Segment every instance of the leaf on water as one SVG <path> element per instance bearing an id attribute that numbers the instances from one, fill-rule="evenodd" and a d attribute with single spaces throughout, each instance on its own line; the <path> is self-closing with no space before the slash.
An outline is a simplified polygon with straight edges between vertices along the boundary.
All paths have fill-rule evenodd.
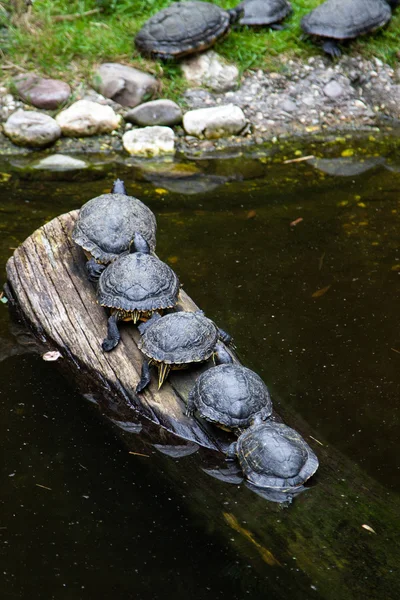
<path id="1" fill-rule="evenodd" d="M 62 357 L 61 353 L 58 351 L 49 351 L 42 355 L 42 359 L 45 361 L 52 362 L 50 361 L 55 361 Z"/>
<path id="2" fill-rule="evenodd" d="M 393 271 L 400 271 L 400 264 L 396 264 L 392 266 L 391 269 Z"/>
<path id="3" fill-rule="evenodd" d="M 268 565 L 273 566 L 282 566 L 281 564 L 268 549 L 263 546 L 255 540 L 254 535 L 250 531 L 245 528 L 241 526 L 236 518 L 233 514 L 224 512 L 223 515 L 225 520 L 229 526 L 243 536 L 255 546 L 262 558 Z"/>
<path id="4" fill-rule="evenodd" d="M 158 194 L 167 194 L 168 192 L 169 191 L 163 188 L 156 188 L 155 191 Z"/>
<path id="5" fill-rule="evenodd" d="M 314 298 L 319 298 L 326 294 L 326 292 L 330 289 L 332 284 L 330 284 L 325 287 L 321 289 L 316 290 L 312 295 L 311 297 Z"/>
<path id="6" fill-rule="evenodd" d="M 11 174 L 4 172 L 0 172 L 0 182 L 2 183 L 6 182 L 11 178 Z"/>
<path id="7" fill-rule="evenodd" d="M 300 217 L 296 219 L 290 223 L 290 227 L 295 227 L 295 226 L 303 221 L 303 219 L 304 218 Z"/>
<path id="8" fill-rule="evenodd" d="M 372 533 L 376 534 L 375 530 L 368 525 L 367 524 L 363 524 L 362 527 L 363 528 Z"/>
<path id="9" fill-rule="evenodd" d="M 167 258 L 167 261 L 172 264 L 173 264 L 177 263 L 179 259 L 178 256 L 171 256 Z"/>
<path id="10" fill-rule="evenodd" d="M 256 217 L 256 212 L 255 210 L 251 210 L 247 212 L 246 219 L 252 219 Z"/>
<path id="11" fill-rule="evenodd" d="M 350 148 L 342 151 L 341 156 L 344 157 L 350 157 L 354 155 L 354 150 Z"/>

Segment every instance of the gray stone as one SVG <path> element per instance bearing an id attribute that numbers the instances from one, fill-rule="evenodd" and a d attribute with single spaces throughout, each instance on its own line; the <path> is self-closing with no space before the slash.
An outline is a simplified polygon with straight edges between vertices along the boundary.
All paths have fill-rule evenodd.
<path id="1" fill-rule="evenodd" d="M 61 80 L 49 79 L 43 78 L 32 73 L 22 74 L 15 78 L 13 84 L 20 98 L 25 102 L 42 109 L 53 110 L 58 108 L 67 101 L 71 93 L 71 89 L 69 85 Z"/>
<path id="2" fill-rule="evenodd" d="M 118 128 L 120 124 L 121 118 L 110 106 L 100 104 L 86 100 L 80 100 L 72 105 L 67 109 L 61 112 L 57 115 L 56 119 L 62 130 L 62 133 L 66 136 L 75 137 L 95 135 L 103 133 L 108 133 Z"/>
<path id="3" fill-rule="evenodd" d="M 34 169 L 42 170 L 55 171 L 69 171 L 73 170 L 84 169 L 88 167 L 87 163 L 85 161 L 71 157 L 71 156 L 60 154 L 55 154 L 42 159 L 33 165 Z"/>
<path id="4" fill-rule="evenodd" d="M 160 99 L 145 103 L 144 103 L 130 110 L 125 116 L 126 121 L 142 126 L 150 126 L 159 125 L 172 126 L 178 124 L 182 121 L 182 112 L 180 107 L 173 101 L 165 99 Z"/>
<path id="5" fill-rule="evenodd" d="M 126 151 L 132 155 L 152 157 L 162 154 L 173 154 L 175 151 L 175 133 L 170 127 L 156 126 L 130 130 L 123 135 L 123 144 Z"/>
<path id="6" fill-rule="evenodd" d="M 141 103 L 151 99 L 159 88 L 159 84 L 157 80 L 149 74 L 128 66 L 116 63 L 103 63 L 97 70 L 93 78 L 93 87 L 104 96 L 112 99 L 123 106 L 134 107 Z"/>
<path id="7" fill-rule="evenodd" d="M 239 133 L 246 126 L 246 118 L 240 107 L 231 104 L 216 107 L 199 109 L 187 112 L 183 118 L 183 125 L 186 133 L 201 138 L 214 139 Z"/>
<path id="8" fill-rule="evenodd" d="M 3 126 L 5 135 L 10 138 L 12 142 L 19 145 L 33 147 L 42 147 L 47 146 L 55 142 L 61 135 L 61 128 L 53 118 L 45 114 L 32 111 L 26 111 L 19 109 L 11 115 Z"/>
<path id="9" fill-rule="evenodd" d="M 224 92 L 237 88 L 239 73 L 237 66 L 228 63 L 214 51 L 210 51 L 196 55 L 182 62 L 181 66 L 184 76 L 189 83 L 201 86 L 206 86 L 216 92 Z"/>
<path id="10" fill-rule="evenodd" d="M 342 86 L 335 80 L 331 80 L 324 86 L 323 91 L 325 95 L 329 98 L 334 100 L 340 97 L 344 94 L 344 90 Z"/>
<path id="11" fill-rule="evenodd" d="M 296 110 L 296 105 L 293 101 L 289 99 L 285 99 L 280 105 L 278 105 L 282 111 L 289 112 L 289 113 L 292 112 Z"/>

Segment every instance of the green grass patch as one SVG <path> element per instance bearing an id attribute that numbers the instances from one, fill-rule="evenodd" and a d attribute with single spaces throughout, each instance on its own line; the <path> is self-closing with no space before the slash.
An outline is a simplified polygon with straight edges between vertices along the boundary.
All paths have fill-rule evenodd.
<path id="1" fill-rule="evenodd" d="M 72 0 L 67 3 L 63 0 L 36 0 L 29 18 L 8 27 L 7 41 L 2 43 L 0 77 L 4 81 L 19 68 L 38 72 L 51 77 L 61 77 L 73 85 L 83 78 L 89 79 L 96 65 L 104 61 L 121 62 L 151 72 L 160 78 L 163 88 L 162 93 L 172 98 L 178 97 L 185 87 L 178 63 L 154 61 L 143 58 L 136 50 L 133 42 L 135 34 L 149 17 L 170 4 L 170 0 Z M 279 70 L 282 66 L 282 55 L 305 59 L 322 51 L 309 40 L 303 39 L 300 24 L 302 16 L 319 4 L 321 0 L 298 0 L 293 3 L 293 12 L 285 21 L 284 31 L 235 26 L 229 35 L 216 44 L 215 49 L 227 59 L 236 63 L 241 72 L 251 69 L 266 69 Z M 393 65 L 398 59 L 400 32 L 400 10 L 398 10 L 388 27 L 382 31 L 355 41 L 346 51 L 352 54 L 359 53 L 366 57 L 375 56 Z M 102 11 L 70 20 L 60 20 L 56 17 L 96 10 Z M 231 9 L 237 4 L 237 0 L 221 0 L 213 3 Z M 0 2 L 0 8 L 6 7 L 6 2 Z"/>

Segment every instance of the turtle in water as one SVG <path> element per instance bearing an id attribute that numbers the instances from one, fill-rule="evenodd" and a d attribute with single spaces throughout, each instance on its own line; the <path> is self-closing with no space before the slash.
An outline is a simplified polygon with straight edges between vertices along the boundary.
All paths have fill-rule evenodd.
<path id="1" fill-rule="evenodd" d="M 279 30 L 283 28 L 280 22 L 291 13 L 292 9 L 291 4 L 286 0 L 244 0 L 238 7 L 243 8 L 243 14 L 239 21 L 241 25 L 260 26 L 268 26 L 272 29 Z"/>
<path id="2" fill-rule="evenodd" d="M 218 344 L 219 339 L 228 344 L 231 342 L 231 336 L 219 328 L 209 319 L 204 315 L 203 311 L 189 312 L 180 311 L 162 316 L 156 312 L 149 321 L 140 325 L 139 330 L 142 336 L 138 343 L 138 347 L 146 357 L 142 367 L 141 378 L 136 388 L 137 393 L 142 392 L 151 381 L 150 368 L 153 364 L 158 367 L 159 381 L 159 390 L 171 369 L 184 369 L 191 363 L 197 363 L 205 361 L 215 353 L 220 359 L 226 363 L 228 353 L 222 344 Z"/>
<path id="3" fill-rule="evenodd" d="M 108 333 L 102 344 L 103 351 L 111 351 L 118 343 L 120 339 L 120 333 L 118 327 L 118 321 L 132 321 L 136 324 L 140 320 L 149 319 L 155 311 L 162 311 L 169 308 L 173 308 L 177 303 L 180 286 L 178 278 L 172 269 L 166 264 L 151 254 L 149 245 L 141 234 L 136 231 L 129 253 L 121 255 L 102 272 L 99 279 L 97 293 L 97 301 L 100 305 L 111 309 L 111 315 L 108 320 Z"/>
<path id="4" fill-rule="evenodd" d="M 151 210 L 138 199 L 127 195 L 123 181 L 118 179 L 114 183 L 110 194 L 104 194 L 90 200 L 81 207 L 72 235 L 73 241 L 83 248 L 89 260 L 86 265 L 90 281 L 97 281 L 105 266 L 111 262 L 128 249 L 136 232 L 140 233 L 148 243 L 152 252 L 155 248 L 156 242 L 156 222 L 155 217 Z"/>
<path id="5" fill-rule="evenodd" d="M 249 483 L 257 487 L 278 489 L 283 491 L 300 486 L 315 473 L 319 465 L 317 457 L 299 433 L 286 425 L 274 422 L 264 422 L 257 414 L 252 425 L 241 434 L 236 442 L 229 447 L 227 453 L 227 459 L 233 459 L 237 457 L 245 477 Z"/>
<path id="6" fill-rule="evenodd" d="M 392 14 L 391 9 L 398 5 L 400 0 L 327 0 L 304 17 L 301 22 L 302 29 L 308 35 L 323 38 L 323 50 L 332 57 L 338 57 L 342 54 L 337 41 L 353 39 L 361 35 L 366 34 L 384 26 L 390 21 Z"/>
<path id="7" fill-rule="evenodd" d="M 230 363 L 232 364 L 220 364 L 207 370 L 198 377 L 189 395 L 186 413 L 189 416 L 193 415 L 194 410 L 197 409 L 201 417 L 220 426 L 224 429 L 229 430 L 248 427 L 257 413 L 265 421 L 272 413 L 272 404 L 267 387 L 259 376 L 253 371 L 241 365 Z"/>
<path id="8" fill-rule="evenodd" d="M 146 22 L 136 36 L 135 41 L 136 46 L 142 54 L 163 59 L 179 58 L 186 55 L 204 50 L 210 47 L 220 38 L 229 31 L 231 25 L 241 13 L 241 9 L 224 10 L 214 4 L 197 1 L 189 1 L 187 2 L 175 2 L 157 13 Z"/>

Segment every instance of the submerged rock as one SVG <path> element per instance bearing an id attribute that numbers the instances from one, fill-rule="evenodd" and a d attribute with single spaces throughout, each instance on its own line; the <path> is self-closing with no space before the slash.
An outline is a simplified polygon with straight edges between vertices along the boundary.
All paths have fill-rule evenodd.
<path id="1" fill-rule="evenodd" d="M 34 111 L 26 111 L 19 109 L 11 115 L 3 126 L 5 135 L 10 138 L 12 142 L 19 145 L 31 147 L 42 147 L 50 145 L 60 138 L 61 134 L 61 129 L 57 122 L 51 117 L 45 114 Z"/>
<path id="2" fill-rule="evenodd" d="M 67 101 L 71 93 L 71 89 L 69 85 L 61 80 L 49 79 L 43 78 L 33 73 L 26 73 L 15 78 L 13 84 L 20 98 L 25 102 L 42 109 L 53 110 L 58 108 Z"/>
<path id="3" fill-rule="evenodd" d="M 173 130 L 169 127 L 153 126 L 130 130 L 123 135 L 123 145 L 128 154 L 140 156 L 157 156 L 161 154 L 173 154 L 175 151 L 175 135 Z"/>
<path id="4" fill-rule="evenodd" d="M 33 165 L 34 169 L 42 170 L 57 171 L 68 171 L 73 170 L 84 169 L 88 167 L 87 163 L 85 161 L 71 157 L 71 156 L 60 154 L 55 154 L 42 159 Z"/>
<path id="5" fill-rule="evenodd" d="M 186 133 L 200 138 L 204 137 L 210 139 L 214 139 L 237 134 L 246 126 L 246 118 L 241 108 L 232 104 L 222 106 L 200 109 L 187 112 L 183 118 L 183 125 Z"/>
<path id="6" fill-rule="evenodd" d="M 153 126 L 157 125 L 172 126 L 178 124 L 182 121 L 182 111 L 178 104 L 168 99 L 160 99 L 141 104 L 128 112 L 125 116 L 126 121 L 142 126 Z"/>
<path id="7" fill-rule="evenodd" d="M 196 55 L 182 62 L 181 66 L 184 76 L 189 83 L 201 86 L 205 86 L 216 92 L 224 92 L 237 88 L 239 73 L 237 66 L 228 63 L 214 51 L 210 51 Z"/>
<path id="8" fill-rule="evenodd" d="M 60 126 L 64 135 L 73 137 L 88 136 L 104 133 L 108 133 L 119 127 L 121 118 L 110 106 L 100 104 L 86 100 L 80 100 L 72 105 L 67 109 L 58 114 L 56 118 L 57 122 Z"/>
<path id="9" fill-rule="evenodd" d="M 155 78 L 149 74 L 128 66 L 116 63 L 103 63 L 97 70 L 93 78 L 93 87 L 104 96 L 112 99 L 123 106 L 134 107 L 141 103 L 151 99 L 158 90 L 159 84 Z"/>
<path id="10" fill-rule="evenodd" d="M 313 158 L 308 161 L 313 167 L 329 175 L 347 177 L 359 175 L 377 166 L 382 165 L 385 161 L 384 157 L 352 158 L 354 157 L 339 157 L 337 158 Z"/>

